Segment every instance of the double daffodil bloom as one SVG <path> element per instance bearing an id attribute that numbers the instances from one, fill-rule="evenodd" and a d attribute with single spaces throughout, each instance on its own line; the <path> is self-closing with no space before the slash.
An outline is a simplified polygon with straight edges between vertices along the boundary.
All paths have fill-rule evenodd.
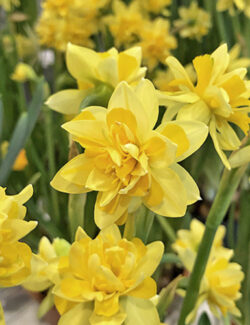
<path id="1" fill-rule="evenodd" d="M 79 89 L 72 89 L 60 91 L 49 98 L 46 104 L 54 110 L 64 114 L 76 115 L 80 110 L 80 106 L 85 97 L 94 89 L 100 85 L 106 85 L 110 91 L 110 95 L 120 81 L 126 81 L 130 84 L 137 84 L 145 75 L 146 71 L 145 67 L 140 68 L 141 62 L 141 47 L 135 47 L 119 53 L 114 47 L 107 52 L 99 53 L 87 48 L 76 46 L 72 44 L 68 44 L 66 57 L 67 59 L 67 67 L 69 72 L 77 81 Z"/>
<path id="2" fill-rule="evenodd" d="M 196 40 L 200 41 L 202 37 L 206 35 L 211 27 L 211 19 L 210 14 L 198 6 L 197 2 L 191 2 L 190 6 L 186 7 L 182 6 L 178 10 L 180 18 L 174 21 L 174 25 L 179 32 L 180 36 L 183 38 L 197 39 Z"/>
<path id="3" fill-rule="evenodd" d="M 190 230 L 186 230 L 182 229 L 177 232 L 177 239 L 172 247 L 177 253 L 184 265 L 188 270 L 191 270 L 195 261 L 199 246 L 205 230 L 205 225 L 197 219 L 192 219 L 190 226 Z M 225 257 L 229 259 L 232 257 L 233 251 L 224 247 L 223 246 L 223 239 L 225 235 L 226 229 L 222 224 L 218 229 L 216 233 L 211 252 L 210 256 L 213 257 L 214 255 L 221 256 Z"/>
<path id="4" fill-rule="evenodd" d="M 228 312 L 229 313 L 237 317 L 241 316 L 240 310 L 236 306 L 236 301 L 241 298 L 240 288 L 244 275 L 239 264 L 230 262 L 228 259 L 222 256 L 216 256 L 209 261 L 203 278 L 201 284 L 199 296 L 196 305 L 194 309 L 188 316 L 186 320 L 188 324 L 194 320 L 198 309 L 201 304 L 206 300 L 211 311 L 219 320 L 222 316 L 226 316 Z"/>
<path id="5" fill-rule="evenodd" d="M 153 242 L 146 246 L 143 243 L 140 239 L 135 238 L 131 241 L 121 238 L 119 229 L 115 224 L 100 231 L 99 235 L 95 239 L 91 239 L 80 227 L 76 235 L 76 240 L 72 245 L 66 262 L 64 257 L 62 264 L 65 266 L 58 269 L 61 270 L 61 281 L 55 287 L 53 291 L 55 298 L 56 307 L 62 315 L 59 324 L 62 325 L 96 325 L 100 324 L 121 325 L 129 325 L 134 324 L 138 319 L 138 324 L 151 325 L 160 325 L 160 320 L 157 311 L 153 303 L 149 299 L 156 295 L 156 283 L 151 277 L 161 260 L 164 250 L 162 242 Z M 69 307 L 65 310 L 67 302 Z"/>
<path id="6" fill-rule="evenodd" d="M 166 61 L 175 78 L 168 84 L 179 88 L 178 90 L 170 92 L 163 92 L 159 94 L 161 104 L 168 106 L 164 120 L 172 119 L 177 113 L 177 120 L 197 120 L 206 123 L 209 127 L 210 133 L 216 150 L 227 169 L 231 169 L 226 155 L 223 150 L 232 151 L 238 149 L 241 144 L 240 140 L 230 123 L 237 125 L 246 135 L 248 133 L 250 119 L 248 115 L 250 103 L 250 86 L 249 81 L 244 80 L 247 70 L 244 68 L 240 68 L 227 72 L 230 61 L 230 57 L 228 53 L 226 44 L 221 46 L 210 55 L 197 56 L 193 61 L 197 76 L 197 84 L 193 84 L 184 68 L 177 59 L 173 57 L 169 57 Z"/>
<path id="7" fill-rule="evenodd" d="M 28 290 L 33 291 L 43 291 L 48 289 L 52 286 L 59 281 L 58 264 L 61 256 L 67 256 L 69 251 L 70 245 L 66 240 L 57 238 L 53 240 L 53 244 L 46 237 L 42 237 L 39 243 L 38 254 L 33 254 L 31 262 L 31 273 L 29 277 L 21 285 Z"/>
<path id="8" fill-rule="evenodd" d="M 168 122 L 160 125 L 157 129 L 153 129 L 157 121 L 159 112 L 157 94 L 150 80 L 143 80 L 134 88 L 130 87 L 127 83 L 123 82 L 118 85 L 113 94 L 106 109 L 102 107 L 87 107 L 75 119 L 62 125 L 85 150 L 83 154 L 78 155 L 66 164 L 55 176 L 50 184 L 57 190 L 68 193 L 82 193 L 92 191 L 99 191 L 95 207 L 95 221 L 98 227 L 103 228 L 115 222 L 121 224 L 125 222 L 128 210 L 137 201 L 139 205 L 142 201 L 151 210 L 160 215 L 174 217 L 183 216 L 188 205 L 196 201 L 200 198 L 198 187 L 186 170 L 177 164 L 195 151 L 200 147 L 207 135 L 207 126 L 200 122 Z"/>
<path id="9" fill-rule="evenodd" d="M 37 222 L 33 221 L 28 222 L 23 220 L 26 213 L 26 208 L 22 205 L 32 196 L 33 190 L 30 184 L 23 191 L 16 195 L 10 196 L 6 195 L 4 188 L 0 187 L 0 286 L 5 287 L 19 284 L 29 275 L 30 271 L 31 250 L 26 244 L 18 241 L 26 235 L 36 227 Z"/>
<path id="10" fill-rule="evenodd" d="M 241 297 L 240 291 L 240 284 L 243 279 L 244 275 L 239 264 L 229 262 L 234 252 L 231 250 L 223 247 L 223 240 L 226 230 L 224 226 L 220 226 L 216 233 L 206 269 L 201 283 L 199 295 L 195 308 L 188 316 L 185 323 L 189 324 L 194 320 L 197 312 L 201 304 L 206 300 L 212 312 L 216 317 L 220 318 L 221 314 L 226 315 L 228 312 L 236 316 L 240 316 L 240 313 L 235 304 L 235 301 Z M 200 243 L 204 233 L 205 227 L 202 223 L 195 219 L 193 219 L 190 226 L 190 230 L 179 230 L 177 234 L 177 239 L 172 247 L 177 253 L 186 268 L 190 273 L 192 271 Z"/>

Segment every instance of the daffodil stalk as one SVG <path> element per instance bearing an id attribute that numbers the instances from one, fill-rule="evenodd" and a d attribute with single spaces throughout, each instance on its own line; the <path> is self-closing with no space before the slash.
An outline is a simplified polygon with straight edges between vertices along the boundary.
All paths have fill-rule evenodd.
<path id="1" fill-rule="evenodd" d="M 45 126 L 45 130 L 47 145 L 47 150 L 49 169 L 49 176 L 51 180 L 56 171 L 55 163 L 54 150 L 54 138 L 52 130 L 52 113 L 50 110 L 46 109 L 44 110 Z M 55 218 L 56 222 L 59 222 L 59 216 L 60 218 L 59 209 L 58 195 L 57 192 L 52 188 L 50 188 L 53 208 L 53 217 Z"/>
<path id="2" fill-rule="evenodd" d="M 184 300 L 178 325 L 185 325 L 186 316 L 187 317 L 194 307 L 199 293 L 200 284 L 205 271 L 210 252 L 213 242 L 215 234 L 225 215 L 230 205 L 232 198 L 247 167 L 247 164 L 240 167 L 230 170 L 225 169 L 220 183 L 218 191 L 213 204 L 207 218 L 206 226 L 203 238 L 199 247 L 198 253 L 195 262 L 190 278 L 189 283 L 186 294 Z"/>

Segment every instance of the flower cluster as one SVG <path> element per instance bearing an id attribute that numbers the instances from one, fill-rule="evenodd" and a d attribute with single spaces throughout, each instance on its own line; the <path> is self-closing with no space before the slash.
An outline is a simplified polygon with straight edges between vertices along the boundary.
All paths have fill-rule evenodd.
<path id="1" fill-rule="evenodd" d="M 33 191 L 32 186 L 28 185 L 23 191 L 16 195 L 10 196 L 6 195 L 4 188 L 0 187 L 0 287 L 6 287 L 16 285 L 21 283 L 29 275 L 31 266 L 31 257 L 32 255 L 31 250 L 28 245 L 19 241 L 36 227 L 37 223 L 36 221 L 30 221 L 28 222 L 23 220 L 26 213 L 26 209 L 23 205 L 32 195 Z"/>
<path id="2" fill-rule="evenodd" d="M 43 11 L 37 26 L 37 30 L 41 44 L 51 47 L 53 47 L 60 51 L 65 51 L 68 42 L 72 42 L 75 44 L 91 47 L 95 46 L 90 37 L 98 31 L 98 23 L 99 9 L 105 7 L 109 1 L 105 0 L 102 1 L 98 0 L 84 0 L 84 6 L 81 0 L 75 0 L 71 1 L 65 0 L 45 0 L 42 5 Z"/>
<path id="3" fill-rule="evenodd" d="M 239 264 L 230 262 L 233 252 L 232 250 L 223 247 L 223 240 L 225 233 L 225 226 L 220 226 L 217 231 L 210 254 L 208 262 L 201 285 L 198 299 L 194 310 L 188 315 L 187 322 L 188 323 L 195 318 L 198 309 L 202 302 L 207 301 L 210 308 L 214 315 L 221 319 L 221 315 L 225 315 L 229 312 L 233 315 L 240 316 L 240 312 L 235 303 L 241 296 L 239 291 L 244 275 Z M 186 268 L 191 273 L 205 227 L 200 221 L 193 219 L 190 226 L 190 230 L 182 230 L 178 231 L 178 236 L 176 241 L 173 245 L 173 248 L 177 253 Z"/>

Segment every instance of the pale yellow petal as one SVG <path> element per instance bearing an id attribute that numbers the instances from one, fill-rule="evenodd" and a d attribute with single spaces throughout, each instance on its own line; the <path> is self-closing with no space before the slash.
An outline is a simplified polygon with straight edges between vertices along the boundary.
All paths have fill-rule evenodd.
<path id="1" fill-rule="evenodd" d="M 207 124 L 209 123 L 211 116 L 211 111 L 207 104 L 203 101 L 202 100 L 198 100 L 198 101 L 192 104 L 188 104 L 181 107 L 178 112 L 177 116 L 177 120 L 188 120 L 192 121 L 196 120 L 204 123 Z"/>
<path id="2" fill-rule="evenodd" d="M 137 123 L 137 125 L 140 125 L 140 128 L 138 128 L 138 132 L 139 136 L 143 139 L 147 136 L 149 129 L 150 131 L 149 122 L 143 106 L 143 98 L 138 99 L 138 97 L 130 86 L 125 82 L 121 82 L 117 87 L 111 97 L 109 103 L 108 107 L 108 111 L 110 111 L 114 108 L 124 108 L 130 110 L 134 115 L 136 119 Z"/>
<path id="3" fill-rule="evenodd" d="M 153 85 L 149 80 L 146 79 L 142 79 L 135 89 L 135 91 L 139 98 L 142 99 L 143 106 L 148 119 L 150 128 L 153 129 L 157 121 L 159 112 L 159 108 L 158 97 L 155 89 Z"/>
<path id="4" fill-rule="evenodd" d="M 71 325 L 69 324 L 76 325 L 91 325 L 89 321 L 90 318 L 93 311 L 92 303 L 80 303 L 75 306 L 75 307 L 71 309 L 62 316 L 61 317 L 58 323 L 58 325 Z"/>
<path id="5" fill-rule="evenodd" d="M 174 164 L 169 167 L 172 169 L 177 173 L 181 180 L 186 190 L 187 198 L 187 203 L 190 204 L 191 204 L 201 199 L 199 189 L 197 185 L 191 176 L 183 167 L 178 164 Z"/>
<path id="6" fill-rule="evenodd" d="M 197 121 L 181 121 L 177 120 L 177 121 L 168 122 L 168 124 L 172 124 L 177 125 L 182 128 L 185 132 L 186 135 L 189 142 L 189 146 L 187 150 L 184 153 L 177 157 L 176 162 L 181 161 L 188 157 L 200 148 L 205 141 L 207 137 L 208 133 L 208 128 L 204 123 Z"/>
<path id="7" fill-rule="evenodd" d="M 85 186 L 88 176 L 92 169 L 92 165 L 88 158 L 85 157 L 85 153 L 77 156 L 68 162 L 65 166 L 60 169 L 51 182 L 51 186 L 57 190 L 62 192 L 74 194 L 80 193 L 84 193 L 90 191 Z"/>
<path id="8" fill-rule="evenodd" d="M 114 224 L 102 229 L 99 234 L 98 236 L 100 236 L 104 241 L 105 242 L 111 242 L 115 245 L 116 244 L 121 240 L 121 236 L 120 231 L 117 225 Z"/>
<path id="9" fill-rule="evenodd" d="M 144 199 L 144 203 L 149 209 L 158 214 L 163 216 L 174 217 L 180 217 L 184 215 L 186 211 L 187 205 L 187 195 L 186 190 L 181 180 L 175 171 L 169 168 L 163 169 L 156 169 L 152 170 L 152 174 L 158 184 L 161 188 L 164 194 L 163 198 L 160 204 L 156 206 L 150 206 L 147 202 L 146 198 Z"/>
<path id="10" fill-rule="evenodd" d="M 147 277 L 144 281 L 139 284 L 139 286 L 138 286 L 131 291 L 128 292 L 128 295 L 134 297 L 147 299 L 151 298 L 156 295 L 157 291 L 157 286 L 155 280 L 154 281 L 151 277 Z"/>
<path id="11" fill-rule="evenodd" d="M 96 77 L 96 71 L 95 69 L 97 65 L 100 61 L 101 59 L 99 55 L 94 51 L 90 49 L 69 43 L 67 47 L 66 58 L 67 66 L 68 70 L 74 78 L 80 81 L 94 81 Z"/>
<path id="12" fill-rule="evenodd" d="M 47 105 L 52 109 L 60 113 L 70 115 L 75 115 L 79 113 L 80 109 L 80 105 L 83 100 L 88 94 L 89 90 L 82 90 L 70 89 L 68 90 L 62 90 L 51 96 L 47 99 L 46 104 Z"/>
<path id="13" fill-rule="evenodd" d="M 160 321 L 158 313 L 154 305 L 151 301 L 147 299 L 143 299 L 132 297 L 122 297 L 121 302 L 121 304 L 124 310 L 127 314 L 127 318 L 125 320 L 124 325 L 159 325 Z"/>
<path id="14" fill-rule="evenodd" d="M 133 278 L 141 280 L 143 280 L 151 276 L 154 272 L 158 266 L 160 262 L 164 252 L 164 247 L 163 243 L 159 241 L 156 241 L 146 246 L 147 249 L 145 254 L 138 263 L 134 272 L 133 273 Z"/>
<path id="15" fill-rule="evenodd" d="M 228 66 L 230 58 L 228 52 L 227 44 L 223 44 L 214 51 L 211 56 L 214 60 L 213 70 L 212 75 L 211 82 L 215 82 L 217 78 L 221 76 L 226 70 Z"/>

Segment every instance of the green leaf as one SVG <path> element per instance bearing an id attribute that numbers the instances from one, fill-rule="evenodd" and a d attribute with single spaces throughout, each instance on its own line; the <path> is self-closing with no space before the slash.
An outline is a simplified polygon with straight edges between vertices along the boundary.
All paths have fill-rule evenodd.
<path id="1" fill-rule="evenodd" d="M 137 210 L 136 215 L 136 235 L 146 244 L 148 240 L 149 235 L 153 225 L 155 217 L 155 214 L 144 206 L 142 206 Z"/>
<path id="2" fill-rule="evenodd" d="M 178 284 L 183 277 L 180 275 L 168 284 L 168 286 L 162 289 L 159 295 L 159 301 L 158 299 L 157 309 L 161 320 L 163 321 L 167 312 L 167 308 L 169 307 L 173 300 L 175 295 Z"/>
<path id="3" fill-rule="evenodd" d="M 167 253 L 165 254 L 164 254 L 162 258 L 161 263 L 165 263 L 178 264 L 182 265 L 182 261 L 180 259 L 176 254 L 172 253 Z"/>
<path id="4" fill-rule="evenodd" d="M 199 320 L 199 321 L 198 325 L 211 325 L 210 321 L 206 313 L 203 313 Z"/>
<path id="5" fill-rule="evenodd" d="M 44 82 L 42 78 L 38 83 L 35 93 L 30 104 L 28 108 L 28 112 L 23 113 L 20 117 L 17 123 L 11 138 L 6 156 L 2 163 L 0 167 L 0 184 L 2 185 L 6 184 L 8 178 L 11 172 L 14 163 L 21 149 L 25 146 L 26 142 L 30 136 L 33 129 L 37 120 L 39 115 L 40 109 L 43 103 L 43 86 Z"/>

